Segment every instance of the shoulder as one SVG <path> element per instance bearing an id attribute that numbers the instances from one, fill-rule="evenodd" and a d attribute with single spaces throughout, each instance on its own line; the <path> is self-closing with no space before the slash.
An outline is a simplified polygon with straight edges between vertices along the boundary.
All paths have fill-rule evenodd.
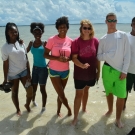
<path id="1" fill-rule="evenodd" d="M 78 37 L 74 39 L 73 42 L 76 42 L 82 40 L 80 39 L 82 38 Z"/>
<path id="2" fill-rule="evenodd" d="M 127 36 L 127 33 L 123 31 L 118 30 L 117 33 L 118 35 L 126 37 L 124 36 Z"/>
<path id="3" fill-rule="evenodd" d="M 74 40 L 70 38 L 71 37 L 66 36 L 66 39 L 72 42 Z"/>
<path id="4" fill-rule="evenodd" d="M 5 51 L 9 46 L 8 45 L 10 44 L 6 43 L 1 47 L 1 51 Z"/>
<path id="5" fill-rule="evenodd" d="M 119 30 L 118 29 L 117 33 L 122 34 L 126 34 L 126 32 Z"/>
<path id="6" fill-rule="evenodd" d="M 92 40 L 98 42 L 100 41 L 95 37 L 93 37 Z"/>
<path id="7" fill-rule="evenodd" d="M 53 40 L 57 38 L 57 35 L 56 35 L 49 37 L 48 40 Z"/>
<path id="8" fill-rule="evenodd" d="M 100 40 L 102 40 L 106 39 L 107 35 L 106 33 L 105 35 L 100 38 Z"/>

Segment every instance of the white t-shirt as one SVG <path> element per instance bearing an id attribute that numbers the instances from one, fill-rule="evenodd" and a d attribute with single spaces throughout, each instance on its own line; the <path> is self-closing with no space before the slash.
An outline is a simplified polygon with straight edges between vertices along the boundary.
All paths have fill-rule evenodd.
<path id="1" fill-rule="evenodd" d="M 99 44 L 97 56 L 98 60 L 103 61 L 105 61 L 110 65 L 117 70 L 126 74 L 128 71 L 129 66 L 130 62 L 130 54 L 131 56 L 129 41 L 127 36 L 125 32 L 117 30 L 116 32 L 109 34 L 107 34 L 100 39 Z"/>
<path id="2" fill-rule="evenodd" d="M 24 43 L 23 46 L 21 43 L 20 45 L 18 41 L 14 44 L 10 44 L 6 43 L 2 46 L 1 51 L 2 56 L 2 60 L 5 61 L 8 59 L 9 59 L 9 66 L 8 75 L 10 76 L 14 76 L 23 71 L 26 69 L 27 58 L 26 57 L 26 51 L 24 47 Z"/>
<path id="3" fill-rule="evenodd" d="M 127 33 L 128 38 L 129 40 L 131 51 L 131 56 L 130 63 L 128 71 L 130 73 L 135 74 L 135 36 L 133 36 L 129 33 Z"/>

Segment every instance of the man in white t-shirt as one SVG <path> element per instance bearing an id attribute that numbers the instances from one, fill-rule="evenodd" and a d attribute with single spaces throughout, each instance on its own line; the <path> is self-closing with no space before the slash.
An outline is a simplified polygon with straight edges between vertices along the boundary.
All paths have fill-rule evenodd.
<path id="1" fill-rule="evenodd" d="M 105 62 L 102 69 L 102 74 L 103 84 L 105 89 L 108 107 L 108 110 L 106 114 L 104 115 L 109 116 L 112 114 L 113 110 L 113 96 L 114 94 L 117 98 L 116 103 L 116 116 L 115 125 L 120 128 L 121 128 L 124 126 L 122 122 L 121 121 L 121 114 L 123 109 L 124 103 L 126 96 L 127 92 L 126 91 L 126 78 L 130 61 L 130 47 L 129 43 L 128 38 L 125 32 L 117 30 L 116 26 L 117 22 L 117 18 L 115 14 L 114 13 L 110 13 L 106 15 L 107 33 L 100 39 L 99 44 L 98 50 L 97 57 L 99 61 L 103 61 Z"/>
<path id="2" fill-rule="evenodd" d="M 123 110 L 126 108 L 126 101 L 128 97 L 128 91 L 130 94 L 132 87 L 135 91 L 135 16 L 132 20 L 131 25 L 132 28 L 131 32 L 127 33 L 128 38 L 129 40 L 130 46 L 131 50 L 130 48 L 131 52 L 131 56 L 130 63 L 127 76 L 127 97 L 125 99 L 125 104 Z"/>
<path id="3" fill-rule="evenodd" d="M 128 96 L 128 92 L 131 92 L 132 87 L 134 86 L 134 91 L 135 89 L 135 16 L 132 20 L 131 24 L 132 30 L 131 32 L 126 35 L 128 35 L 129 43 L 130 41 L 131 52 L 131 56 L 130 65 L 128 70 L 127 79 L 127 96 L 125 100 L 125 104 L 123 109 L 127 108 L 126 107 L 126 101 Z M 130 135 L 134 135 L 135 133 L 135 127 L 131 128 L 133 129 L 127 134 Z"/>

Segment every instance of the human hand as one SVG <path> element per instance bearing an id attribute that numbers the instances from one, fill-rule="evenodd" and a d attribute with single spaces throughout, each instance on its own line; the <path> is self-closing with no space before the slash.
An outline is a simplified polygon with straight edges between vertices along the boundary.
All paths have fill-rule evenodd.
<path id="1" fill-rule="evenodd" d="M 87 63 L 83 64 L 81 66 L 82 69 L 87 69 L 90 65 Z"/>
<path id="2" fill-rule="evenodd" d="M 31 76 L 29 72 L 27 75 L 27 80 L 31 81 Z"/>
<path id="3" fill-rule="evenodd" d="M 59 49 L 60 58 L 59 56 L 59 61 L 64 62 L 66 62 L 70 60 L 70 58 L 66 56 L 65 55 L 65 51 L 60 51 Z"/>
<path id="4" fill-rule="evenodd" d="M 22 44 L 25 42 L 21 39 L 19 39 L 19 43 Z"/>
<path id="5" fill-rule="evenodd" d="M 57 59 L 61 62 L 68 62 L 69 61 L 69 57 L 63 56 L 61 56 Z"/>
<path id="6" fill-rule="evenodd" d="M 127 76 L 127 74 L 123 73 L 121 73 L 119 78 L 121 79 L 119 80 L 124 80 Z"/>

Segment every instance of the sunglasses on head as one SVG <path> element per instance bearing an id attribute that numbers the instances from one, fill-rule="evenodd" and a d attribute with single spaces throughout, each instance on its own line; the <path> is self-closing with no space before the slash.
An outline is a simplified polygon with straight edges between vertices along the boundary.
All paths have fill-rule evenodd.
<path id="1" fill-rule="evenodd" d="M 84 30 L 91 30 L 91 28 L 89 27 L 83 27 Z"/>
<path id="2" fill-rule="evenodd" d="M 111 23 L 112 22 L 116 22 L 118 20 L 114 20 L 108 19 L 107 22 Z"/>

